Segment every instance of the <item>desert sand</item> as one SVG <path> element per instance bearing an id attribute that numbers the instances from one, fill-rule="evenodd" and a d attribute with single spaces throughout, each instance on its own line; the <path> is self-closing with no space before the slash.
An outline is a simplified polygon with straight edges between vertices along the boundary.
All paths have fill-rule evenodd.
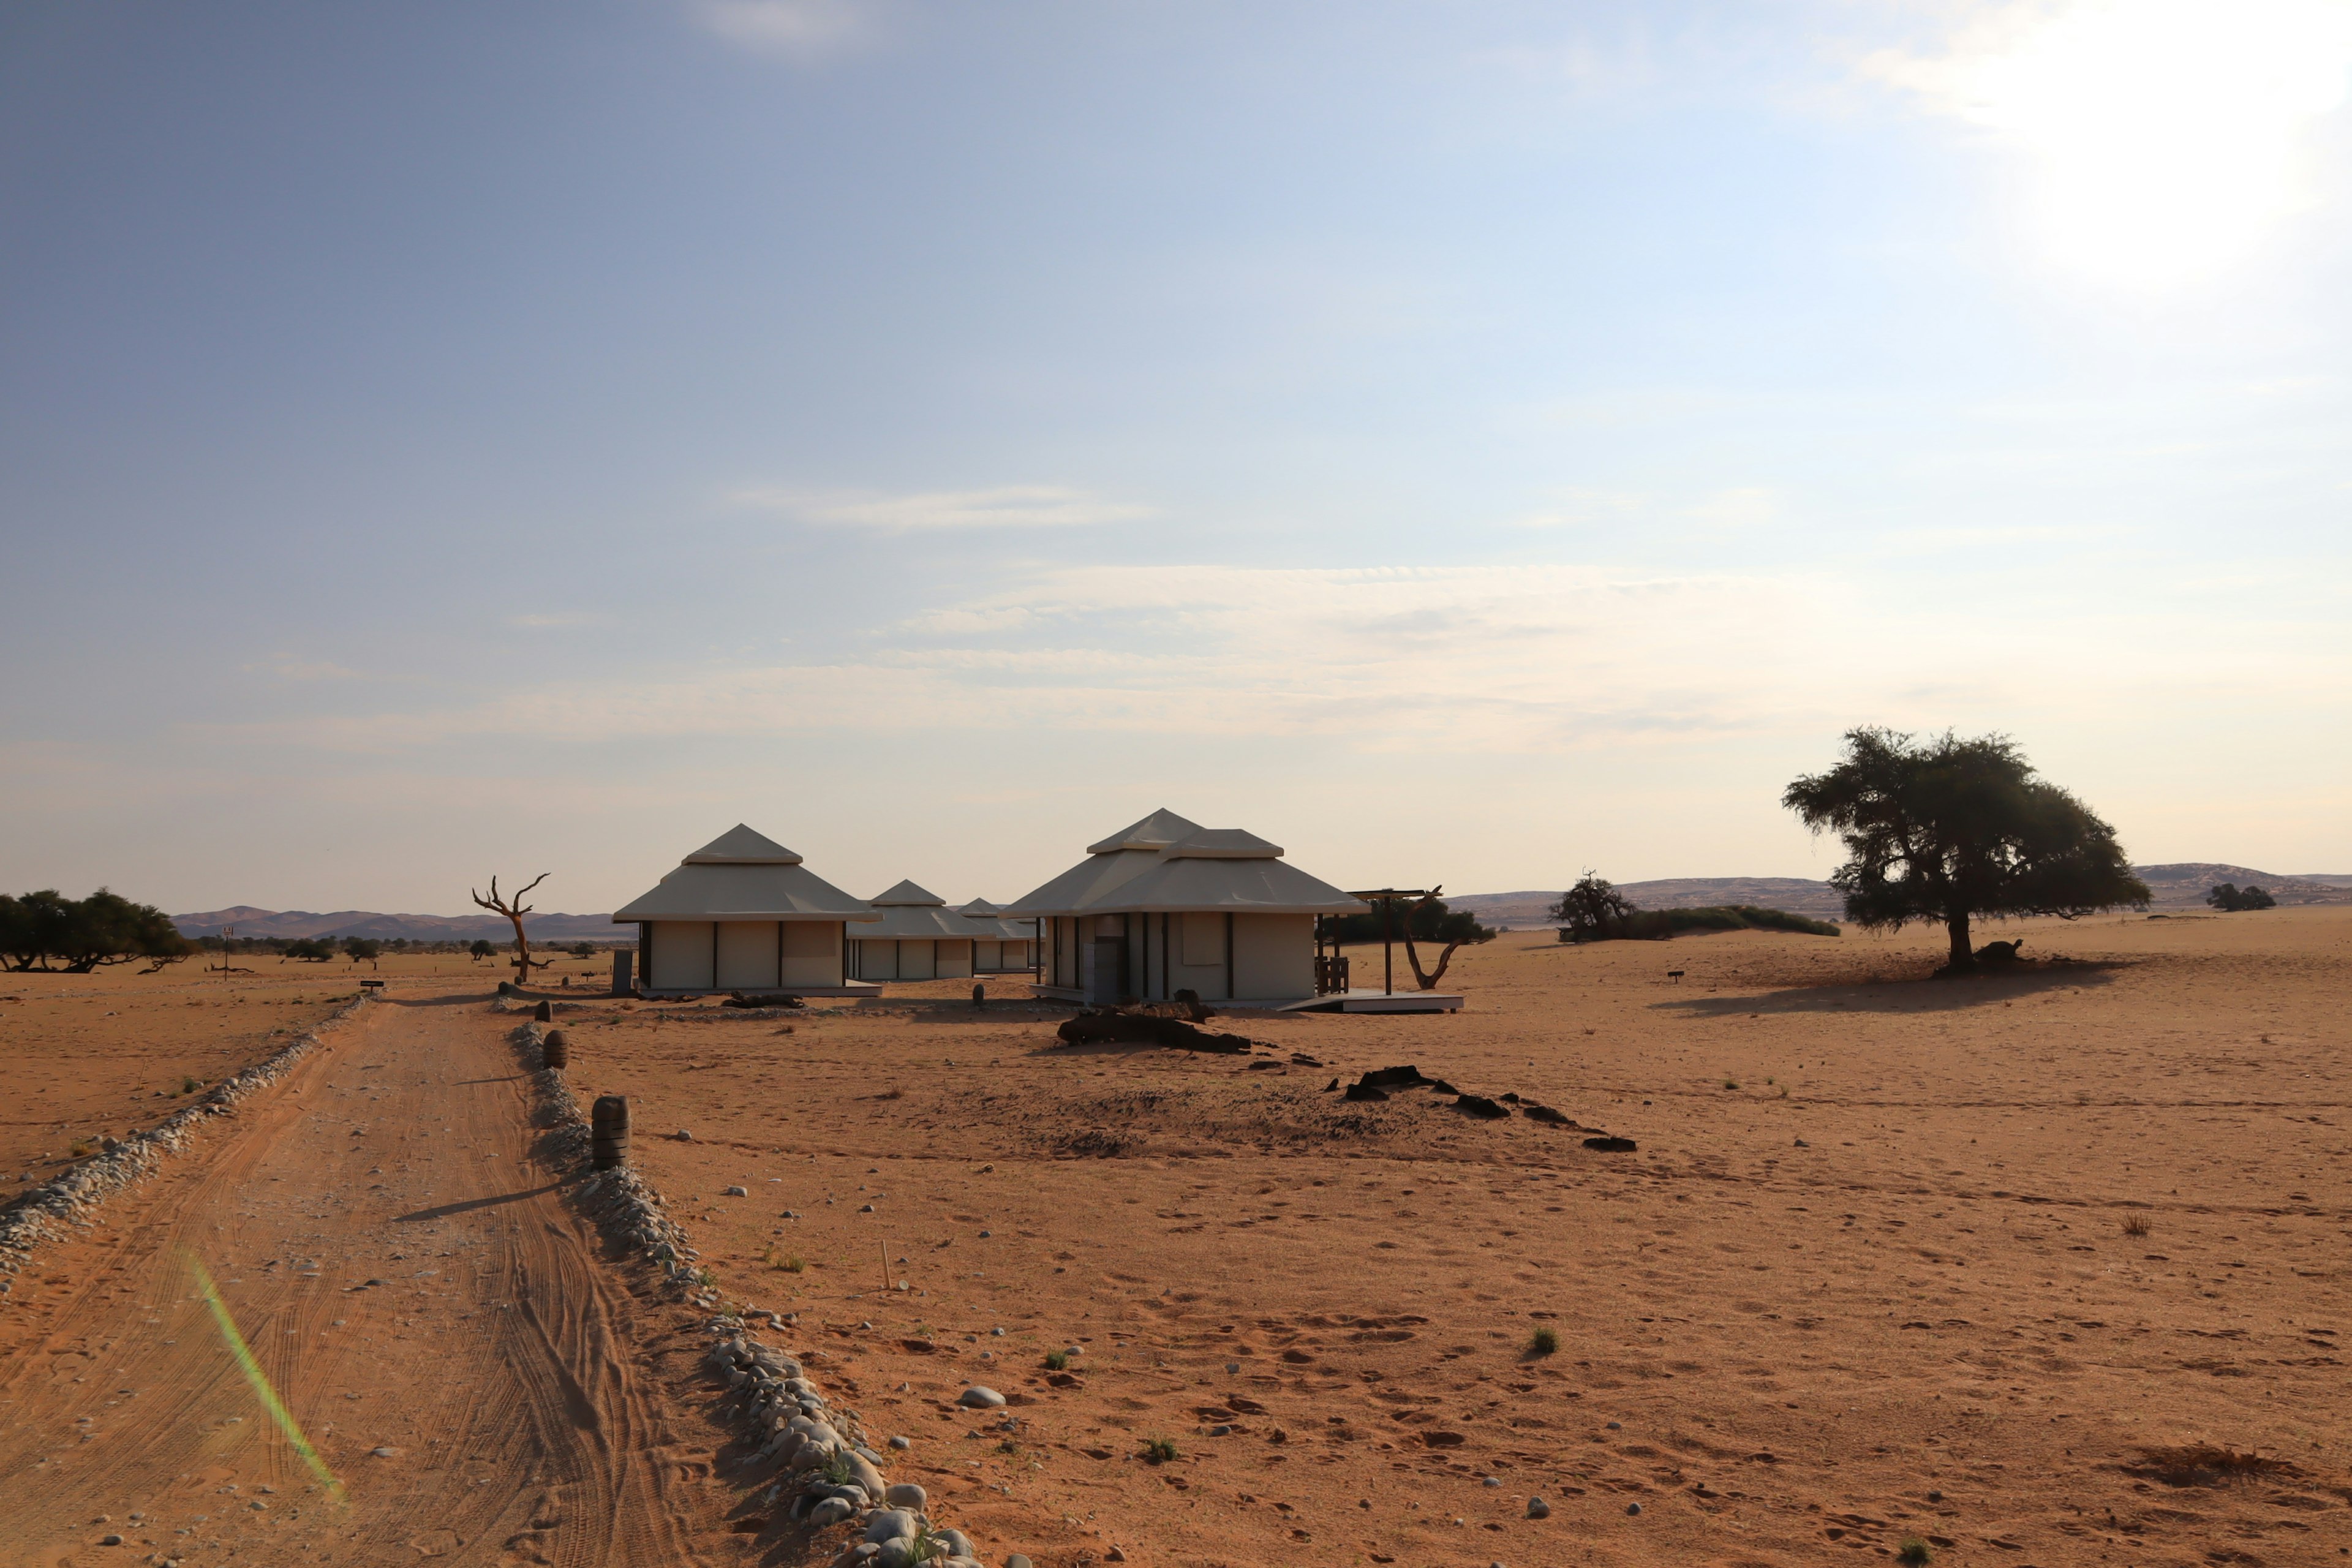
<path id="1" fill-rule="evenodd" d="M 1232 1016 L 1223 1025 L 1263 1043 L 1250 1058 L 1058 1045 L 1054 1011 L 938 984 L 782 1019 L 620 1002 L 563 1005 L 575 1093 L 630 1096 L 638 1165 L 688 1228 L 726 1299 L 794 1315 L 774 1338 L 893 1449 L 891 1479 L 919 1480 L 992 1563 L 1019 1550 L 1041 1563 L 1808 1563 L 1924 1542 L 1941 1563 L 2311 1563 L 2352 1552 L 2352 1426 L 2342 1342 L 2351 1195 L 2344 1054 L 2352 910 L 2312 908 L 2231 917 L 2012 924 L 2047 964 L 1979 981 L 1929 982 L 1940 933 L 1830 939 L 1746 932 L 1570 950 L 1522 934 L 1456 956 L 1457 1016 Z M 26 1277 L 0 1315 L 0 1502 L 19 1561 L 504 1562 L 829 1563 L 840 1545 L 784 1521 L 719 1419 L 694 1312 L 608 1256 L 564 1199 L 575 1172 L 539 1166 L 524 1077 L 481 971 L 403 975 L 391 998 Z M 335 1500 L 268 1425 L 188 1282 L 200 1258 L 347 1497 Z M 1580 1125 L 1472 1119 L 1426 1089 L 1348 1103 L 1327 1085 L 1406 1061 L 1465 1090 L 1538 1100 Z M 173 998 L 158 981 L 110 1020 L 129 1052 Z M 983 1415 L 949 1403 L 975 1381 L 1013 1401 Z M 1631 1153 L 1586 1149 L 1597 1131 L 1634 1140 Z"/>

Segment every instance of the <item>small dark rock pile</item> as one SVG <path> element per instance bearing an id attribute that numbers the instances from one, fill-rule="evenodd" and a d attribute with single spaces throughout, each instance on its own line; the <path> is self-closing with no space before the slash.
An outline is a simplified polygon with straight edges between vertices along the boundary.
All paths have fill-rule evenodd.
<path id="1" fill-rule="evenodd" d="M 1587 1129 L 1559 1110 L 1509 1092 L 1495 1098 L 1465 1092 L 1447 1081 L 1422 1074 L 1416 1067 L 1407 1063 L 1362 1072 L 1355 1083 L 1345 1085 L 1336 1077 L 1328 1084 L 1326 1092 L 1340 1092 L 1348 1102 L 1384 1102 L 1397 1090 L 1427 1089 L 1436 1094 L 1455 1096 L 1452 1108 L 1477 1120 L 1496 1121 L 1509 1118 L 1515 1106 L 1527 1119 L 1547 1125 L 1597 1134 L 1584 1140 L 1584 1147 L 1599 1152 L 1633 1152 L 1637 1145 L 1630 1139 L 1610 1136 L 1595 1129 Z"/>

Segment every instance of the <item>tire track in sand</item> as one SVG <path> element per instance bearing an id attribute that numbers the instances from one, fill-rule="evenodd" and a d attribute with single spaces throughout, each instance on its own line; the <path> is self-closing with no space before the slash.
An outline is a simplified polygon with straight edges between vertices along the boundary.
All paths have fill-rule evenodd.
<path id="1" fill-rule="evenodd" d="M 724 1541 L 724 1497 L 701 1483 L 719 1436 L 663 1401 L 635 1334 L 639 1321 L 594 1232 L 562 1204 L 556 1173 L 534 1163 L 530 1086 L 506 1041 L 506 1023 L 475 1005 L 425 999 L 381 1004 L 112 1213 L 92 1234 L 43 1252 L 0 1328 L 0 1562 L 51 1567 L 89 1562 L 550 1563 L 570 1568 L 624 1562 L 700 1563 L 698 1541 Z M 260 1365 L 347 1493 L 338 1501 L 277 1430 L 233 1360 L 197 1288 L 190 1258 L 207 1268 Z"/>

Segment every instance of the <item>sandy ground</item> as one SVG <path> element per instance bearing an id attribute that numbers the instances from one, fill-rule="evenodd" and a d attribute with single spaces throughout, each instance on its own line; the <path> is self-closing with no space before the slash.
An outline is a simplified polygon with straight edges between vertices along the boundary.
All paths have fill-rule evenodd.
<path id="1" fill-rule="evenodd" d="M 1456 959 L 1470 1010 L 1452 1017 L 1236 1016 L 1254 1058 L 1057 1047 L 1054 1010 L 970 1005 L 955 982 L 781 1021 L 605 1002 L 564 1008 L 576 1092 L 631 1097 L 641 1166 L 734 1300 L 798 1314 L 777 1337 L 877 1433 L 908 1438 L 892 1477 L 923 1481 L 992 1563 L 1019 1549 L 1041 1563 L 1805 1563 L 1891 1554 L 1915 1536 L 1945 1563 L 2312 1563 L 2352 1553 L 2352 1406 L 2343 1357 L 2352 1189 L 2342 1000 L 2352 979 L 2352 910 L 2284 910 L 2250 917 L 2026 924 L 2027 949 L 2077 960 L 1993 980 L 1930 984 L 1936 942 L 1740 933 L 1574 950 L 1517 935 Z M 60 1281 L 0 1315 L 0 1517 L 38 1523 L 16 1561 L 55 1563 L 109 1529 L 194 1561 L 259 1561 L 825 1562 L 830 1543 L 728 1531 L 762 1483 L 711 1425 L 690 1320 L 605 1265 L 539 1169 L 503 1019 L 459 1002 L 382 1010 L 89 1240 L 54 1256 Z M 332 1505 L 267 1425 L 186 1282 L 185 1253 L 218 1259 L 223 1291 L 351 1499 Z M 1325 1090 L 1332 1077 L 1404 1061 L 1482 1094 L 1517 1093 L 1561 1110 L 1584 1130 L 1469 1119 L 1424 1090 L 1357 1105 Z M 2237 1479 L 2182 1468 L 2160 1451 L 2199 1443 L 2261 1458 Z M 984 1417 L 949 1404 L 972 1381 L 1013 1398 Z M 1637 1140 L 1633 1154 L 1586 1151 L 1593 1128 Z"/>
<path id="2" fill-rule="evenodd" d="M 9 1066 L 8 1094 L 0 1107 L 0 1203 L 57 1175 L 107 1137 L 153 1126 L 187 1103 L 184 1098 L 264 1058 L 352 995 L 363 976 L 392 984 L 489 987 L 510 973 L 502 958 L 474 964 L 462 955 L 396 956 L 357 967 L 340 956 L 326 964 L 262 956 L 235 956 L 227 974 L 205 968 L 223 960 L 204 953 L 150 975 L 136 965 L 110 966 L 83 977 L 42 972 L 0 973 L 0 1058 Z M 544 982 L 602 984 L 611 963 L 607 953 L 587 962 L 562 954 Z"/>
<path id="3" fill-rule="evenodd" d="M 706 1342 L 686 1313 L 634 1298 L 531 1154 L 537 1137 L 508 1028 L 477 1000 L 378 1004 L 159 1178 L 116 1202 L 107 1226 L 37 1257 L 0 1320 L 0 1554 L 6 1563 L 140 1562 L 606 1563 L 708 1561 L 697 1541 L 724 1542 L 731 1490 L 709 1482 L 711 1456 L 725 1436 L 663 1391 Z M 306 1464 L 241 1373 L 197 1282 L 206 1268 L 263 1373 L 318 1452 L 318 1468 Z"/>
<path id="4" fill-rule="evenodd" d="M 2285 911 L 2209 921 L 2036 922 L 1996 931 L 2084 962 L 1962 984 L 1923 982 L 1936 941 L 1736 934 L 1574 950 L 1514 937 L 1456 960 L 1471 1009 L 1450 1018 L 1245 1017 L 1237 1026 L 1273 1047 L 1252 1062 L 1153 1050 L 1055 1050 L 1048 1015 L 973 1014 L 956 985 L 892 1008 L 824 1013 L 791 1026 L 580 1014 L 573 1079 L 632 1096 L 645 1165 L 740 1298 L 801 1312 L 802 1345 L 829 1347 L 866 1395 L 868 1421 L 912 1439 L 912 1469 L 991 1552 L 1166 1563 L 1813 1563 L 1834 1552 L 1891 1552 L 1916 1536 L 1945 1563 L 2313 1563 L 2352 1545 L 2347 1384 L 2347 1094 L 2341 1001 L 2352 978 L 2352 910 Z M 1420 1092 L 1354 1106 L 1324 1090 L 1333 1075 L 1401 1061 L 1486 1094 L 1515 1090 L 1640 1144 L 1633 1155 L 1587 1152 L 1580 1132 L 1466 1119 Z M 2282 1468 L 2231 1485 L 2170 1485 L 2144 1450 L 2198 1442 L 2260 1454 Z M 943 1405 L 970 1379 L 1018 1396 L 1008 1422 L 966 1418 Z M 1181 1457 L 1154 1467 L 1138 1457 L 1158 1436 Z M 1556 1353 L 1529 1353 L 1537 1327 L 1559 1333 Z M 1059 1387 L 1041 1359 L 1074 1348 Z"/>

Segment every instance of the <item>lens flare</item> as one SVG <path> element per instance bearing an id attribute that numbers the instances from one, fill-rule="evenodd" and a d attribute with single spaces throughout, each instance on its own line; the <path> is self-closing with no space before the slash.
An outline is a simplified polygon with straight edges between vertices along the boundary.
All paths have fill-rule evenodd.
<path id="1" fill-rule="evenodd" d="M 327 1467 L 283 1403 L 236 1325 L 214 1280 L 200 1260 L 190 1255 L 188 1264 L 224 1340 L 257 1396 L 278 1429 L 333 1500 L 341 1501 L 344 1496 L 344 1487 Z"/>

